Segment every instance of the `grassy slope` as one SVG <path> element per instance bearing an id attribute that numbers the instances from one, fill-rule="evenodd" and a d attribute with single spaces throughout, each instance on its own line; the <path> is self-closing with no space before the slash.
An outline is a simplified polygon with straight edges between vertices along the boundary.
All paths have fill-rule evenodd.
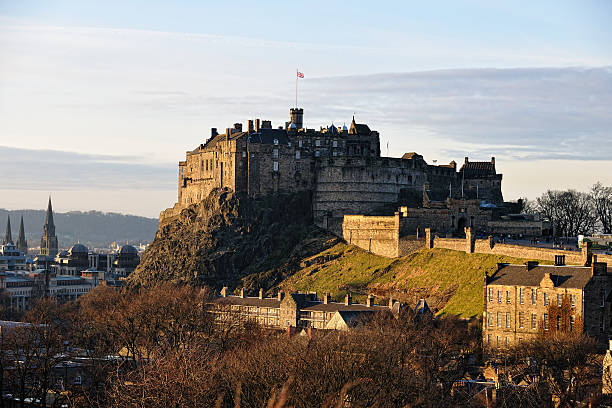
<path id="1" fill-rule="evenodd" d="M 482 288 L 485 272 L 490 274 L 495 271 L 497 262 L 524 263 L 526 259 L 480 254 L 471 254 L 443 249 L 421 250 L 400 259 L 390 259 L 374 255 L 348 244 L 338 244 L 305 261 L 314 263 L 303 268 L 280 285 L 283 289 L 309 291 L 328 292 L 337 299 L 342 298 L 347 292 L 364 294 L 373 292 L 381 296 L 391 296 L 412 302 L 419 297 L 425 298 L 443 313 L 455 314 L 465 317 L 478 316 L 482 314 Z"/>

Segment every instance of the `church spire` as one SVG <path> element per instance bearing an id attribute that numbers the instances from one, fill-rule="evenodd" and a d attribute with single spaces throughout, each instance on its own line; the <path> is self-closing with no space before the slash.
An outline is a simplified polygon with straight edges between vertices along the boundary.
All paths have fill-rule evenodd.
<path id="1" fill-rule="evenodd" d="M 10 216 L 11 215 L 7 215 L 7 222 L 6 229 L 5 238 L 3 242 L 4 245 L 11 243 L 13 243 L 11 231 Z"/>
<path id="2" fill-rule="evenodd" d="M 27 242 L 25 238 L 23 219 L 23 215 L 22 214 L 20 223 L 18 239 L 17 243 L 17 247 L 19 251 L 25 254 L 27 254 Z"/>
<path id="3" fill-rule="evenodd" d="M 53 213 L 51 201 L 50 196 L 49 198 L 45 224 L 43 228 L 43 235 L 41 238 L 41 254 L 53 257 L 55 257 L 58 251 L 58 242 L 57 237 L 55 233 L 55 227 L 53 217 Z"/>

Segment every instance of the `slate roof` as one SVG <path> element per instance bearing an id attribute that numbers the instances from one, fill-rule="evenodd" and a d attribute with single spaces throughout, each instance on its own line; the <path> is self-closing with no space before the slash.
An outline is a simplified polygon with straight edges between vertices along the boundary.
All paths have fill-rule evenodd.
<path id="1" fill-rule="evenodd" d="M 355 313 L 378 311 L 389 311 L 390 309 L 386 306 L 374 305 L 370 307 L 363 304 L 354 304 L 346 305 L 345 303 L 335 302 L 330 302 L 326 304 L 322 302 L 306 302 L 310 304 L 302 306 L 301 310 L 308 311 L 314 311 L 333 312 L 337 311 L 344 312 L 357 312 Z"/>
<path id="2" fill-rule="evenodd" d="M 415 152 L 409 152 L 404 154 L 401 159 L 416 159 L 418 158 L 423 159 L 423 156 Z"/>
<path id="3" fill-rule="evenodd" d="M 220 297 L 215 299 L 214 302 L 215 303 L 223 305 L 232 305 L 253 306 L 273 308 L 279 308 L 281 302 L 276 298 L 266 298 L 260 299 L 257 297 L 244 297 L 244 298 L 237 296 L 229 296 L 225 297 Z"/>
<path id="4" fill-rule="evenodd" d="M 250 143 L 274 144 L 274 139 L 278 140 L 279 144 L 287 145 L 289 143 L 289 139 L 286 130 L 282 129 L 261 129 L 259 133 L 254 133 L 250 135 L 249 139 Z"/>
<path id="5" fill-rule="evenodd" d="M 490 162 L 467 162 L 462 166 L 460 171 L 463 171 L 466 176 L 471 175 L 479 175 L 496 174 L 495 164 Z"/>
<path id="6" fill-rule="evenodd" d="M 584 288 L 591 278 L 592 274 L 590 267 L 572 266 L 564 266 L 542 265 L 536 266 L 529 270 L 523 265 L 505 265 L 498 270 L 492 277 L 488 279 L 488 285 L 521 286 L 539 286 L 542 279 L 545 273 L 549 273 L 552 281 L 556 287 L 565 288 L 576 288 L 580 289 Z"/>

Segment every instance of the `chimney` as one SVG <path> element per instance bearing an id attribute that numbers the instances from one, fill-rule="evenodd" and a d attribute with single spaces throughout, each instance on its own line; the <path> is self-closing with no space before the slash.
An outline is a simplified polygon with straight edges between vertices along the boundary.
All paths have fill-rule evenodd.
<path id="1" fill-rule="evenodd" d="M 495 157 L 492 157 L 491 160 L 491 164 L 495 165 Z"/>
<path id="2" fill-rule="evenodd" d="M 244 288 L 243 287 L 240 291 L 240 296 L 241 298 L 245 298 Z"/>
<path id="3" fill-rule="evenodd" d="M 261 287 L 259 290 L 259 299 L 263 299 L 263 290 Z"/>
<path id="4" fill-rule="evenodd" d="M 591 263 L 591 268 L 592 276 L 599 275 L 606 275 L 607 273 L 607 263 L 603 262 L 595 262 L 595 261 Z"/>
<path id="5" fill-rule="evenodd" d="M 277 294 L 278 301 L 281 301 L 283 296 L 282 295 L 282 291 L 279 290 Z"/>
<path id="6" fill-rule="evenodd" d="M 242 123 L 235 123 L 234 125 L 234 129 L 239 132 L 242 132 Z"/>
<path id="7" fill-rule="evenodd" d="M 470 163 L 469 162 L 469 161 L 468 157 L 465 157 L 465 159 L 464 164 Z"/>
<path id="8" fill-rule="evenodd" d="M 218 135 L 217 128 L 213 127 L 211 129 L 211 139 Z"/>
<path id="9" fill-rule="evenodd" d="M 329 302 L 329 294 L 327 293 L 326 292 L 323 296 L 323 304 L 328 304 Z"/>
<path id="10" fill-rule="evenodd" d="M 221 289 L 221 293 L 220 291 L 222 297 L 227 297 L 228 289 L 229 288 L 225 286 Z"/>
<path id="11" fill-rule="evenodd" d="M 525 265 L 526 265 L 527 272 L 528 271 L 538 266 L 539 262 L 537 261 L 527 261 Z"/>
<path id="12" fill-rule="evenodd" d="M 555 266 L 561 266 L 565 265 L 565 255 L 555 255 Z"/>
<path id="13" fill-rule="evenodd" d="M 350 305 L 351 303 L 351 297 L 350 293 L 347 293 L 345 297 L 345 305 Z"/>
<path id="14" fill-rule="evenodd" d="M 248 120 L 248 132 L 249 134 L 254 132 L 254 127 L 253 120 Z"/>
<path id="15" fill-rule="evenodd" d="M 270 120 L 263 120 L 261 124 L 261 128 L 264 129 L 272 129 L 272 125 Z"/>
<path id="16" fill-rule="evenodd" d="M 389 300 L 389 308 L 391 308 L 392 310 L 394 302 L 392 297 L 390 297 Z"/>
<path id="17" fill-rule="evenodd" d="M 255 128 L 256 132 L 260 132 L 261 128 L 261 121 L 259 118 L 255 120 Z"/>
<path id="18" fill-rule="evenodd" d="M 226 135 L 227 137 L 231 136 L 232 132 L 232 128 L 226 128 Z"/>
<path id="19" fill-rule="evenodd" d="M 372 304 L 374 297 L 373 295 L 369 294 L 367 298 L 366 305 L 367 307 L 371 307 L 372 305 Z"/>

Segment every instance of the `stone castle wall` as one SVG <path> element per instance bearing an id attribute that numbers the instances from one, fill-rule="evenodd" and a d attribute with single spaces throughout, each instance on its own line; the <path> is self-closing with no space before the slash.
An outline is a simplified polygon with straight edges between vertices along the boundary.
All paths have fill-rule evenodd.
<path id="1" fill-rule="evenodd" d="M 394 258 L 399 256 L 399 212 L 392 216 L 374 216 L 352 215 L 346 215 L 342 224 L 342 236 L 346 242 L 378 255 Z"/>

